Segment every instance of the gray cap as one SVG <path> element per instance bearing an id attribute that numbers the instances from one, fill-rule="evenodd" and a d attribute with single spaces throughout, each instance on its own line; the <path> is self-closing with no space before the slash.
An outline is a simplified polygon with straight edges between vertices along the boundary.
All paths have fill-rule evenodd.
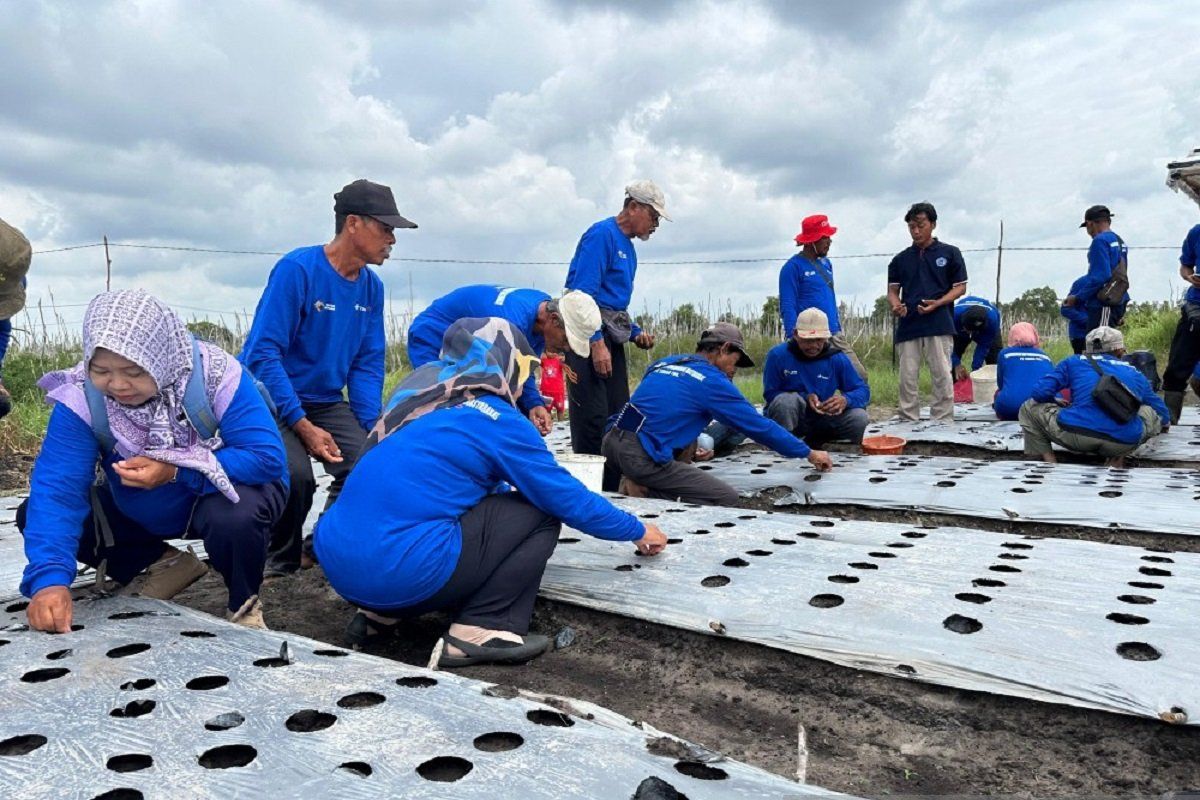
<path id="1" fill-rule="evenodd" d="M 651 180 L 637 180 L 625 187 L 626 195 L 635 201 L 653 207 L 660 217 L 671 222 L 671 217 L 667 214 L 664 195 L 660 188 Z"/>
<path id="2" fill-rule="evenodd" d="M 1101 326 L 1089 332 L 1086 336 L 1087 353 L 1106 353 L 1125 349 L 1124 337 L 1120 331 L 1108 326 Z"/>
<path id="3" fill-rule="evenodd" d="M 746 354 L 744 339 L 738 327 L 729 322 L 717 322 L 703 332 L 699 341 L 699 345 L 712 344 L 729 344 L 741 353 L 737 366 L 742 368 L 754 366 L 754 361 Z"/>

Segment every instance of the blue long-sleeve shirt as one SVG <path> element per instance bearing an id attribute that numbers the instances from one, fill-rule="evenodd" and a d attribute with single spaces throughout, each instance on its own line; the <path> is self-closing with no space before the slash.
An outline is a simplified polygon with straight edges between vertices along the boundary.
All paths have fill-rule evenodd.
<path id="1" fill-rule="evenodd" d="M 801 253 L 794 254 L 782 267 L 779 276 L 779 296 L 781 316 L 785 338 L 791 336 L 799 313 L 808 308 L 817 307 L 828 315 L 830 331 L 835 334 L 841 331 L 835 292 L 832 266 L 828 258 L 820 258 L 814 263 Z"/>
<path id="2" fill-rule="evenodd" d="M 66 406 L 57 403 L 52 411 L 44 440 L 32 474 L 24 542 L 28 562 L 20 589 L 27 597 L 48 586 L 69 586 L 76 573 L 76 555 L 83 524 L 91 510 L 89 493 L 98 460 L 101 464 L 117 508 L 150 532 L 166 539 L 184 535 L 196 498 L 218 491 L 200 471 L 180 467 L 175 481 L 149 490 L 124 486 L 111 466 L 121 458 L 112 453 L 103 454 L 91 427 Z M 228 407 L 218 422 L 223 446 L 214 453 L 233 484 L 262 485 L 280 481 L 287 485 L 286 456 L 277 425 L 249 373 L 245 371 Z"/>
<path id="3" fill-rule="evenodd" d="M 1053 360 L 1039 348 L 1026 346 L 1007 347 L 1000 351 L 997 361 L 997 380 L 998 390 L 993 400 L 993 407 L 1000 420 L 1016 420 L 1020 406 L 1031 397 L 1034 387 L 1041 378 L 1054 369 Z"/>
<path id="4" fill-rule="evenodd" d="M 537 508 L 592 536 L 615 541 L 635 541 L 645 534 L 640 520 L 591 492 L 556 462 L 536 431 L 517 410 L 496 396 L 486 396 L 419 417 L 365 453 L 350 475 L 336 503 L 321 517 L 315 532 L 315 550 L 329 583 L 347 600 L 373 609 L 398 609 L 427 599 L 443 586 L 453 573 L 461 552 L 460 518 L 503 480 L 513 486 Z"/>
<path id="5" fill-rule="evenodd" d="M 1068 339 L 1085 339 L 1087 332 L 1088 314 L 1085 306 L 1079 298 L 1079 293 L 1087 280 L 1086 276 L 1074 280 L 1067 295 L 1077 297 L 1076 303 L 1070 306 L 1060 305 L 1060 313 L 1068 322 Z"/>
<path id="6" fill-rule="evenodd" d="M 868 385 L 858 374 L 849 358 L 842 352 L 830 352 L 828 348 L 815 358 L 806 358 L 793 341 L 774 346 L 766 356 L 763 373 L 763 395 L 765 402 L 770 403 L 779 393 L 794 392 L 806 397 L 810 394 L 816 394 L 819 400 L 825 401 L 839 391 L 845 396 L 848 408 L 865 408 L 869 402 L 870 392 Z"/>
<path id="7" fill-rule="evenodd" d="M 1077 281 L 1079 292 L 1076 299 L 1087 308 L 1097 308 L 1102 305 L 1096 296 L 1097 291 L 1112 278 L 1113 270 L 1123 256 L 1127 259 L 1127 248 L 1119 236 L 1110 230 L 1099 233 L 1092 240 L 1087 253 L 1088 271 L 1082 278 L 1082 282 Z"/>
<path id="8" fill-rule="evenodd" d="M 534 330 L 538 309 L 542 303 L 550 299 L 550 294 L 533 289 L 520 289 L 481 284 L 462 287 L 437 299 L 413 320 L 408 333 L 408 356 L 414 369 L 439 358 L 443 337 L 450 326 L 458 319 L 472 317 L 500 317 L 512 323 L 523 333 L 536 354 L 541 357 L 545 348 L 545 338 Z M 531 374 L 516 405 L 526 414 L 543 404 L 537 385 L 535 376 Z"/>
<path id="9" fill-rule="evenodd" d="M 1200 223 L 1190 229 L 1183 242 L 1181 248 L 1180 262 L 1182 266 L 1191 268 L 1194 274 L 1198 257 L 1200 257 Z M 1190 285 L 1185 295 L 1186 302 L 1200 303 L 1200 288 Z"/>
<path id="10" fill-rule="evenodd" d="M 955 302 L 953 312 L 956 336 L 968 335 L 975 346 L 971 370 L 978 370 L 984 365 L 987 354 L 1000 334 L 1001 324 L 1000 312 L 993 304 L 984 298 L 973 296 L 966 296 Z M 963 327 L 963 316 L 971 307 L 982 307 L 987 313 L 986 325 L 981 329 L 971 333 Z M 952 353 L 952 368 L 961 364 L 961 355 Z"/>
<path id="11" fill-rule="evenodd" d="M 565 289 L 582 291 L 593 297 L 600 309 L 627 311 L 630 304 L 637 267 L 637 256 L 633 242 L 619 227 L 614 216 L 593 224 L 585 232 L 578 243 L 566 277 Z M 635 323 L 632 327 L 631 338 L 639 335 L 642 331 Z M 602 336 L 602 331 L 590 337 L 597 342 Z"/>
<path id="12" fill-rule="evenodd" d="M 657 463 L 666 464 L 673 459 L 675 451 L 691 444 L 713 418 L 787 457 L 806 458 L 811 451 L 809 447 L 773 421 L 762 416 L 745 398 L 728 377 L 705 359 L 699 356 L 671 355 L 651 364 L 629 402 L 646 418 L 637 436 L 647 454 Z M 615 415 L 610 421 L 610 427 L 615 421 Z"/>
<path id="13" fill-rule="evenodd" d="M 1064 388 L 1071 388 L 1071 405 L 1058 413 L 1059 424 L 1065 428 L 1129 445 L 1139 441 L 1143 432 L 1142 421 L 1136 417 L 1122 425 L 1097 406 L 1090 395 L 1100 378 L 1082 354 L 1066 358 L 1036 383 L 1031 394 L 1033 400 L 1040 403 L 1053 402 L 1056 395 Z M 1158 414 L 1165 426 L 1170 424 L 1169 413 L 1162 399 L 1154 393 L 1149 383 L 1137 367 L 1106 354 L 1093 355 L 1097 366 L 1104 372 L 1115 375 L 1141 400 L 1142 405 L 1150 405 Z"/>
<path id="14" fill-rule="evenodd" d="M 322 245 L 294 249 L 279 261 L 270 274 L 239 360 L 266 385 L 282 421 L 291 426 L 305 416 L 301 402 L 340 402 L 345 387 L 351 409 L 364 430 L 373 426 L 381 411 L 386 343 L 383 323 L 384 285 L 376 273 L 365 266 L 353 282 L 340 275 L 328 260 Z"/>

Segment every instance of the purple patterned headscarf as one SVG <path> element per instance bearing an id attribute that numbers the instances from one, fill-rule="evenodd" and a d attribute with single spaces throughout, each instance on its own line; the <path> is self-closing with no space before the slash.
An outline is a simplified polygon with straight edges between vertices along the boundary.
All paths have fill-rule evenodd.
<path id="1" fill-rule="evenodd" d="M 183 468 L 197 469 L 225 496 L 235 503 L 240 497 L 213 452 L 223 446 L 219 435 L 203 441 L 184 416 L 184 391 L 192 370 L 192 336 L 178 316 L 162 302 L 140 288 L 102 293 L 89 302 L 83 325 L 84 359 L 72 368 L 46 374 L 37 384 L 47 392 L 47 403 L 62 402 L 90 426 L 91 417 L 83 387 L 87 377 L 87 368 L 97 347 L 108 350 L 138 365 L 153 378 L 160 392 L 141 406 L 125 406 L 106 396 L 104 400 L 117 452 L 124 459 L 140 455 Z M 220 419 L 228 407 L 240 381 L 242 369 L 237 360 L 215 345 L 199 342 L 205 384 L 215 416 Z"/>

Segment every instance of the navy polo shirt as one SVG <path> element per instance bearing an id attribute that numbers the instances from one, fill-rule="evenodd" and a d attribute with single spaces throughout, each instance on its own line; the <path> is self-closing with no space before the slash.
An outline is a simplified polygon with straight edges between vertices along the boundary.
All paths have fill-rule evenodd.
<path id="1" fill-rule="evenodd" d="M 1200 223 L 1189 231 L 1182 245 L 1180 259 L 1181 265 L 1192 268 L 1194 273 L 1197 263 L 1197 259 L 1200 254 Z M 1190 285 L 1184 299 L 1189 302 L 1200 303 L 1200 289 Z"/>
<path id="2" fill-rule="evenodd" d="M 907 308 L 906 317 L 899 318 L 895 341 L 900 342 L 931 336 L 954 335 L 955 329 L 952 304 L 942 306 L 932 313 L 923 315 L 918 313 L 917 308 L 922 300 L 940 298 L 955 285 L 967 282 L 967 273 L 962 255 L 958 248 L 935 239 L 924 251 L 913 245 L 897 254 L 888 265 L 888 285 L 899 284 L 900 298 Z"/>

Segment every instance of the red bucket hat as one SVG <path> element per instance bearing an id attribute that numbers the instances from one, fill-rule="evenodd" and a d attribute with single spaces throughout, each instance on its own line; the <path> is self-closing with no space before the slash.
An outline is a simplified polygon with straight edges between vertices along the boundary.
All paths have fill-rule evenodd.
<path id="1" fill-rule="evenodd" d="M 837 232 L 837 228 L 828 224 L 828 217 L 822 214 L 807 217 L 802 220 L 801 231 L 795 238 L 796 244 L 801 245 L 813 243 L 824 237 L 831 237 Z"/>

